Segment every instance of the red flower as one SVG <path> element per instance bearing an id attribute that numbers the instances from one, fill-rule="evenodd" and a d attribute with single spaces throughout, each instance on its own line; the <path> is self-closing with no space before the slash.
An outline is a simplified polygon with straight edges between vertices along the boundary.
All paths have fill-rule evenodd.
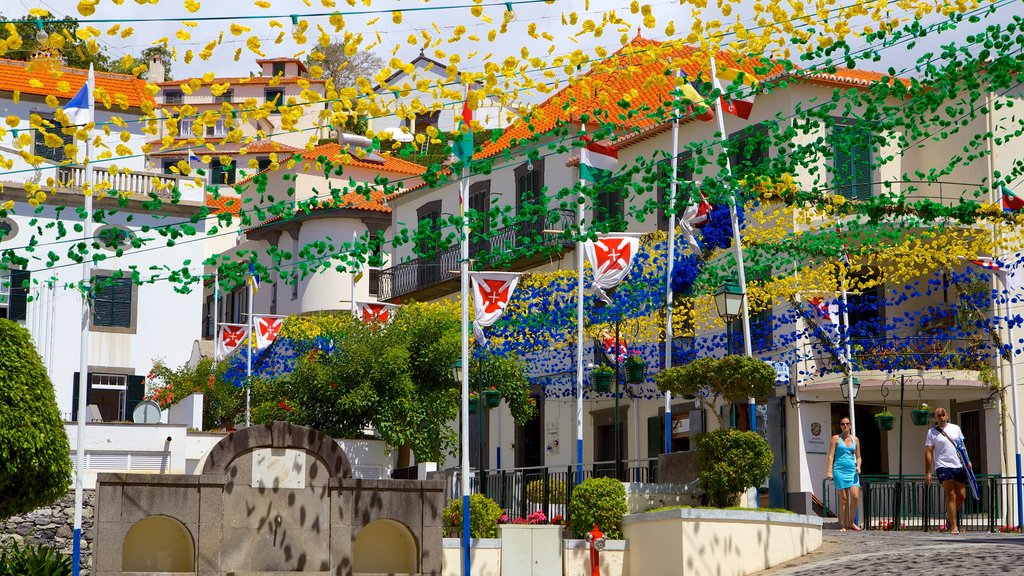
<path id="1" fill-rule="evenodd" d="M 288 405 L 285 401 L 282 401 L 277 404 L 279 408 L 290 412 L 294 410 L 293 408 Z"/>

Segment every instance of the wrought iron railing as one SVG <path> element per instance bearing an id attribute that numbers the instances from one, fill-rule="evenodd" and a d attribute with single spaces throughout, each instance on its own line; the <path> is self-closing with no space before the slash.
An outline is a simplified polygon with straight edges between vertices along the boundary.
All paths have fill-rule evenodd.
<path id="1" fill-rule="evenodd" d="M 574 241 L 567 235 L 549 232 L 555 230 L 572 231 L 576 223 L 576 214 L 570 210 L 555 210 L 536 220 L 518 222 L 482 236 L 471 235 L 470 256 L 474 261 L 474 268 L 479 269 L 487 267 L 508 267 L 520 258 L 524 246 L 554 248 L 562 249 L 573 245 Z M 429 257 L 418 258 L 380 271 L 379 300 L 387 301 L 458 277 L 460 247 L 456 245 L 439 251 Z"/>
<path id="2" fill-rule="evenodd" d="M 926 486 L 923 475 L 904 475 L 901 483 L 898 476 L 871 476 L 860 476 L 862 495 L 862 523 L 865 529 L 894 530 L 915 530 L 932 531 L 944 529 L 947 522 L 945 496 L 940 483 L 934 480 Z M 993 475 L 977 475 L 980 499 L 974 500 L 969 493 L 959 514 L 957 523 L 960 530 L 986 531 L 993 532 L 1016 525 L 1015 504 L 1016 478 Z M 838 502 L 832 482 L 826 479 L 823 483 L 823 506 L 827 514 L 835 515 L 838 511 Z"/>

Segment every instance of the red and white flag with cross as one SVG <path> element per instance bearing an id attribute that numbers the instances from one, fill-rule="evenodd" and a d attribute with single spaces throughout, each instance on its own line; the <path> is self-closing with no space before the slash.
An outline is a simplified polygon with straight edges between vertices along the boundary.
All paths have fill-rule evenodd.
<path id="1" fill-rule="evenodd" d="M 588 240 L 584 245 L 585 252 L 593 272 L 594 280 L 592 291 L 595 297 L 610 305 L 611 300 L 604 291 L 616 286 L 628 275 L 639 247 L 639 234 L 614 233 L 601 236 L 595 241 Z"/>
<path id="2" fill-rule="evenodd" d="M 283 318 L 272 316 L 254 316 L 257 341 L 257 348 L 261 350 L 269 346 L 276 338 L 283 324 Z"/>
<path id="3" fill-rule="evenodd" d="M 398 306 L 393 304 L 374 302 L 366 302 L 356 301 L 356 316 L 362 323 L 373 323 L 386 324 L 390 323 L 394 316 L 394 312 Z"/>
<path id="4" fill-rule="evenodd" d="M 244 342 L 249 333 L 247 325 L 241 324 L 219 324 L 216 342 L 216 359 L 221 360 L 235 350 L 240 344 Z"/>
<path id="5" fill-rule="evenodd" d="M 472 272 L 470 276 L 475 314 L 473 325 L 474 334 L 478 342 L 484 346 L 488 345 L 483 330 L 492 325 L 498 320 L 509 303 L 519 280 L 520 274 L 507 272 Z"/>

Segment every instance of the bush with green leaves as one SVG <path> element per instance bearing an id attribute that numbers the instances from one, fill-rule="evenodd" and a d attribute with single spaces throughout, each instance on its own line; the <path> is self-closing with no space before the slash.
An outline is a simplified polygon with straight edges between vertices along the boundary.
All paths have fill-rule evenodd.
<path id="1" fill-rule="evenodd" d="M 776 372 L 772 366 L 759 359 L 736 355 L 730 355 L 720 358 L 703 357 L 683 366 L 673 367 L 655 374 L 654 378 L 660 390 L 670 392 L 675 396 L 687 398 L 697 396 L 701 397 L 707 405 L 714 406 L 720 400 L 724 400 L 731 404 L 746 402 L 748 398 L 762 399 L 771 394 L 775 386 Z M 711 410 L 718 418 L 720 425 L 724 427 L 723 417 L 718 410 Z"/>
<path id="2" fill-rule="evenodd" d="M 53 385 L 27 331 L 16 323 L 8 320 L 0 319 L 0 520 L 52 503 L 66 494 L 71 483 L 71 467 L 69 442 L 57 404 Z"/>
<path id="3" fill-rule="evenodd" d="M 720 429 L 697 436 L 696 444 L 697 459 L 699 467 L 698 478 L 711 506 L 722 508 L 736 505 L 740 493 L 749 488 L 761 485 L 768 476 L 774 456 L 767 441 L 755 432 L 726 429 Z"/>
<path id="4" fill-rule="evenodd" d="M 472 538 L 497 538 L 497 523 L 505 511 L 493 500 L 481 494 L 470 494 L 470 534 Z M 443 513 L 445 535 L 449 537 L 460 537 L 462 532 L 462 498 L 455 498 L 445 509 Z"/>
<path id="5" fill-rule="evenodd" d="M 15 542 L 8 548 L 0 551 L 0 576 L 67 576 L 72 574 L 72 561 L 70 557 L 62 554 L 48 547 L 40 545 L 27 544 L 22 547 Z"/>
<path id="6" fill-rule="evenodd" d="M 551 478 L 548 482 L 548 502 L 551 504 L 564 504 L 566 500 L 567 487 L 564 480 Z M 527 498 L 530 502 L 537 503 L 543 502 L 544 490 L 544 483 L 543 479 L 538 479 L 532 481 L 527 484 Z"/>
<path id="7" fill-rule="evenodd" d="M 568 526 L 574 537 L 582 538 L 596 524 L 608 539 L 622 539 L 621 523 L 627 511 L 626 494 L 623 483 L 613 478 L 588 478 L 574 488 L 570 500 Z"/>

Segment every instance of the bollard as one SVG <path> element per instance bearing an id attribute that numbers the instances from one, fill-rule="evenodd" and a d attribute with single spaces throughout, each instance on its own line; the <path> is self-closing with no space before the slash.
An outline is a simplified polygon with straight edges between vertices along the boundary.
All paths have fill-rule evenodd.
<path id="1" fill-rule="evenodd" d="M 591 576 L 600 576 L 599 552 L 605 548 L 606 540 L 603 533 L 599 529 L 596 523 L 592 530 L 584 536 L 586 541 L 590 543 Z"/>

